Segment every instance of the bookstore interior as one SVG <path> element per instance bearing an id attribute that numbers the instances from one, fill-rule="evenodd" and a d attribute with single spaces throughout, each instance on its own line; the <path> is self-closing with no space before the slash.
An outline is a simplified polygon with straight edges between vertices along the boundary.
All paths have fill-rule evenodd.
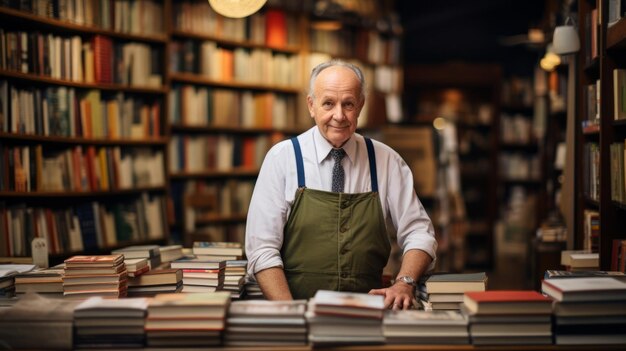
<path id="1" fill-rule="evenodd" d="M 313 348 L 385 350 L 618 350 L 626 346 L 626 77 L 626 0 L 443 1 L 373 0 L 0 0 L 0 349 L 173 349 L 309 350 Z M 386 144 L 400 156 L 419 201 L 415 204 L 429 215 L 437 258 L 423 271 L 403 265 L 409 234 L 400 233 L 398 215 L 392 213 L 381 236 L 390 246 L 380 282 L 381 294 L 346 289 L 362 273 L 341 271 L 339 262 L 355 259 L 360 225 L 341 224 L 349 202 L 361 194 L 332 190 L 319 191 L 308 189 L 299 180 L 302 157 L 265 167 L 271 147 L 313 129 L 335 147 L 314 113 L 318 81 L 310 81 L 312 69 L 328 61 L 356 65 L 362 72 L 361 95 L 366 97 L 353 124 L 357 147 L 367 144 L 367 189 L 385 210 L 399 209 L 374 182 L 394 173 L 370 155 L 368 140 Z M 294 225 L 289 210 L 321 193 L 340 204 L 339 224 L 321 239 L 333 247 L 331 256 L 304 255 L 307 260 L 337 262 L 330 274 L 326 283 L 307 299 L 270 300 L 270 282 L 295 284 L 293 269 L 282 269 L 283 237 Z M 292 167 L 297 201 L 288 199 L 275 240 L 277 265 L 266 270 L 281 273 L 274 282 L 259 278 L 248 256 L 251 246 L 271 245 L 256 237 L 248 216 L 251 200 L 272 192 L 259 190 L 270 167 Z M 404 290 L 413 301 L 400 310 L 388 297 Z M 353 102 L 341 100 L 339 111 L 346 121 Z M 354 238 L 354 253 L 340 246 Z M 304 262 L 301 267 L 316 269 L 319 262 Z M 264 199 L 277 207 L 282 200 Z"/>

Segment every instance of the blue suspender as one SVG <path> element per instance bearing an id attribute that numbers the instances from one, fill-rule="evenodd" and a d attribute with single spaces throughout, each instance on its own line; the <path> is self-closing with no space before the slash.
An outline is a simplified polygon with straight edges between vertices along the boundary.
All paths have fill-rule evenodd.
<path id="1" fill-rule="evenodd" d="M 374 192 L 378 192 L 376 161 L 375 154 L 373 144 L 370 138 L 364 137 L 365 142 L 367 147 L 369 162 L 370 168 L 370 172 L 372 191 Z"/>
<path id="2" fill-rule="evenodd" d="M 377 178 L 376 161 L 374 149 L 371 139 L 364 137 L 367 149 L 370 168 L 370 172 L 372 191 L 377 193 L 378 189 Z M 295 154 L 297 170 L 298 183 L 298 187 L 301 188 L 305 187 L 305 181 L 303 161 L 300 145 L 296 136 L 290 139 L 293 145 Z"/>
<path id="3" fill-rule="evenodd" d="M 305 186 L 304 168 L 303 164 L 303 160 L 301 152 L 301 149 L 297 137 L 292 137 L 291 141 L 293 145 L 296 159 L 297 172 L 298 182 L 298 188 L 304 188 Z"/>

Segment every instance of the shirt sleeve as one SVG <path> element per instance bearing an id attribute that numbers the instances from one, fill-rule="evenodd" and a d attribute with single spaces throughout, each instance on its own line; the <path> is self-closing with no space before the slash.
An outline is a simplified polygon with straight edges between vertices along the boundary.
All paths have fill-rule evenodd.
<path id="1" fill-rule="evenodd" d="M 399 177 L 389 177 L 387 180 L 387 204 L 392 222 L 397 231 L 397 236 L 398 244 L 402 250 L 403 254 L 412 249 L 419 249 L 430 255 L 433 260 L 429 268 L 431 271 L 435 266 L 437 243 L 433 225 L 426 211 L 417 196 L 414 189 L 413 176 L 410 168 L 406 163 L 395 151 L 391 150 L 392 154 L 389 160 L 390 173 Z"/>
<path id="2" fill-rule="evenodd" d="M 245 246 L 248 263 L 248 274 L 252 277 L 258 272 L 267 268 L 283 266 L 280 251 L 283 241 L 283 231 L 289 208 L 289 205 L 285 198 L 285 192 L 286 162 L 290 154 L 286 148 L 292 144 L 288 141 L 277 144 L 267 153 L 259 173 L 252 196 L 248 212 L 245 237 Z"/>

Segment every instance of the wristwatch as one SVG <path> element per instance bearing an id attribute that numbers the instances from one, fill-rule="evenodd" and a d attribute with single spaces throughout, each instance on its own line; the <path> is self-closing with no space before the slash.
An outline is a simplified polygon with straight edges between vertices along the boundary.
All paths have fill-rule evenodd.
<path id="1" fill-rule="evenodd" d="M 396 282 L 401 281 L 405 283 L 414 287 L 417 285 L 415 279 L 409 276 L 402 276 L 396 278 Z"/>

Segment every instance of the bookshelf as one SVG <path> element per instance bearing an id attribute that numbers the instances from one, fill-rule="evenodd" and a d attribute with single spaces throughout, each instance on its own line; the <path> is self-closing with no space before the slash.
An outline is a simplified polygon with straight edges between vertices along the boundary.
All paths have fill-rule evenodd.
<path id="1" fill-rule="evenodd" d="M 280 1 L 269 4 L 250 17 L 239 19 L 226 18 L 214 12 L 207 1 L 187 0 L 172 2 L 171 23 L 168 48 L 169 57 L 168 78 L 170 82 L 168 121 L 170 136 L 168 148 L 169 168 L 176 225 L 171 229 L 180 235 L 182 242 L 189 247 L 194 241 L 230 241 L 243 242 L 246 215 L 255 180 L 265 154 L 273 144 L 289 135 L 295 135 L 311 125 L 300 118 L 303 110 L 303 53 L 304 27 L 303 14 L 295 9 L 282 7 Z M 215 207 L 202 209 L 185 206 L 186 199 L 202 193 L 216 200 Z"/>
<path id="2" fill-rule="evenodd" d="M 502 73 L 500 67 L 495 65 L 450 63 L 437 65 L 414 65 L 406 67 L 405 84 L 405 98 L 410 123 L 433 126 L 433 122 L 436 117 L 443 117 L 455 126 L 456 138 L 453 142 L 458 143 L 458 152 L 451 157 L 458 158 L 458 173 L 460 177 L 460 188 L 455 196 L 446 195 L 446 199 L 437 199 L 432 202 L 431 214 L 438 236 L 441 270 L 460 271 L 468 269 L 489 269 L 493 266 L 494 244 L 493 231 L 497 210 L 497 195 L 498 171 L 500 91 Z M 448 161 L 438 158 L 439 167 L 445 167 Z M 437 155 L 440 149 L 443 143 L 439 141 Z M 444 206 L 442 200 L 449 204 L 449 209 Z M 454 194 L 454 188 L 449 188 L 450 194 Z"/>
<path id="3" fill-rule="evenodd" d="M 163 114 L 167 89 L 163 82 L 163 60 L 167 41 L 163 27 L 163 1 L 118 2 L 123 11 L 113 11 L 110 1 L 93 1 L 84 6 L 73 6 L 78 3 L 69 0 L 43 6 L 44 2 L 32 1 L 10 2 L 17 7 L 0 6 L 0 42 L 0 99 L 1 103 L 0 144 L 0 198 L 0 219 L 3 237 L 0 256 L 29 256 L 32 237 L 47 237 L 49 254 L 54 262 L 76 253 L 106 253 L 115 248 L 136 243 L 161 243 L 167 241 L 169 233 L 165 220 L 169 181 L 165 172 L 166 137 Z M 130 26 L 130 14 L 143 20 Z"/>
<path id="4" fill-rule="evenodd" d="M 624 199 L 624 167 L 619 158 L 623 153 L 626 131 L 619 109 L 623 104 L 623 96 L 615 95 L 614 70 L 625 69 L 626 21 L 620 14 L 609 24 L 609 17 L 611 2 L 603 0 L 594 1 L 584 0 L 579 2 L 579 32 L 581 39 L 581 50 L 578 55 L 579 65 L 579 75 L 577 86 L 579 99 L 577 106 L 579 117 L 576 133 L 577 141 L 577 155 L 581 155 L 583 162 L 576 165 L 576 175 L 583 175 L 577 184 L 578 194 L 576 205 L 576 228 L 574 241 L 576 248 L 585 248 L 589 246 L 600 253 L 600 269 L 610 270 L 613 239 L 620 239 L 625 236 L 622 231 L 625 216 L 623 203 Z M 597 231 L 589 231 L 585 229 L 589 216 L 585 216 L 590 210 L 597 211 L 599 215 L 599 234 L 596 238 Z M 597 132 L 586 133 L 584 128 L 592 117 L 589 115 L 594 115 L 598 128 Z M 600 91 L 599 100 L 595 100 L 586 93 L 591 85 Z M 592 157 L 588 157 L 590 143 L 597 145 L 591 150 Z"/>

